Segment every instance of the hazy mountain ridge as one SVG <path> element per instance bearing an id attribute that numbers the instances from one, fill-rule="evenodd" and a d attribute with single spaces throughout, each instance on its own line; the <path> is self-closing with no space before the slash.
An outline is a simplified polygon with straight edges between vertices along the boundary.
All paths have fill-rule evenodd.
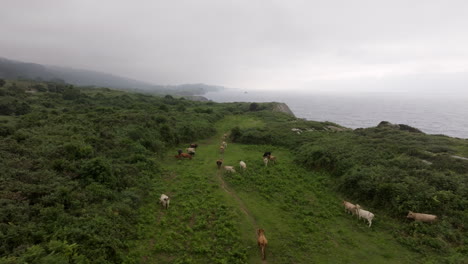
<path id="1" fill-rule="evenodd" d="M 0 57 L 0 78 L 11 79 L 28 79 L 60 82 L 64 82 L 79 86 L 89 86 L 108 87 L 117 89 L 132 90 L 138 90 L 147 92 L 176 94 L 187 95 L 199 95 L 211 91 L 215 91 L 223 89 L 225 87 L 202 84 L 158 85 L 149 83 L 124 77 L 118 76 L 112 74 L 81 69 L 77 69 L 58 66 L 51 66 L 34 63 L 16 61 Z"/>

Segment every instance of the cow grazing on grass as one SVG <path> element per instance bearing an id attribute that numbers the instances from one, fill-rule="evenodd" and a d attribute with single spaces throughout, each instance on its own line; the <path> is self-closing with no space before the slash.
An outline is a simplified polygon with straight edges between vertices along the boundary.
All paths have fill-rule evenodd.
<path id="1" fill-rule="evenodd" d="M 220 148 L 219 149 L 221 154 L 224 154 L 225 149 L 224 146 L 220 146 Z"/>
<path id="2" fill-rule="evenodd" d="M 234 173 L 236 172 L 233 166 L 224 166 L 224 170 L 227 172 Z"/>
<path id="3" fill-rule="evenodd" d="M 263 156 L 265 159 L 265 157 L 269 158 L 270 155 L 271 157 L 271 152 L 264 152 Z"/>
<path id="4" fill-rule="evenodd" d="M 162 194 L 160 198 L 160 202 L 163 208 L 168 209 L 170 201 L 169 197 L 167 195 L 163 194 Z"/>
<path id="5" fill-rule="evenodd" d="M 415 213 L 411 211 L 410 210 L 406 218 L 413 219 L 416 221 L 427 222 L 433 222 L 437 220 L 437 216 L 436 215 L 419 213 Z"/>
<path id="6" fill-rule="evenodd" d="M 369 225 L 369 227 L 371 227 L 372 221 L 375 216 L 374 215 L 374 214 L 368 211 L 361 209 L 360 205 L 358 204 L 356 204 L 356 210 L 355 208 L 356 214 L 357 214 L 359 219 L 363 218 L 363 219 L 368 221 Z"/>
<path id="7" fill-rule="evenodd" d="M 268 157 L 264 157 L 263 160 L 263 161 L 265 165 L 265 168 L 267 166 L 269 161 Z"/>
<path id="8" fill-rule="evenodd" d="M 221 145 L 226 149 L 227 148 L 227 144 L 224 140 Z"/>
<path id="9" fill-rule="evenodd" d="M 264 234 L 265 231 L 262 229 L 258 229 L 257 232 L 257 242 L 259 247 L 260 247 L 262 255 L 262 259 L 265 260 L 266 258 L 266 247 L 268 243 L 268 242 Z"/>
<path id="10" fill-rule="evenodd" d="M 195 143 L 191 143 L 193 144 L 190 144 L 190 148 L 195 148 L 195 150 L 198 146 L 199 145 Z"/>
<path id="11" fill-rule="evenodd" d="M 222 159 L 218 159 L 216 162 L 218 169 L 221 169 L 221 164 L 222 166 L 223 160 Z"/>
<path id="12" fill-rule="evenodd" d="M 188 159 L 192 159 L 192 155 L 191 155 L 187 153 L 182 153 L 179 155 L 174 156 L 179 159 L 188 158 Z"/>
<path id="13" fill-rule="evenodd" d="M 353 215 L 356 213 L 356 205 L 353 204 L 349 202 L 343 200 L 343 203 L 345 212 L 350 213 Z"/>
<path id="14" fill-rule="evenodd" d="M 245 171 L 247 167 L 246 163 L 244 161 L 240 161 L 240 163 L 239 164 L 241 169 Z"/>
<path id="15" fill-rule="evenodd" d="M 275 164 L 277 160 L 276 156 L 271 155 L 268 157 L 269 161 L 273 162 L 273 164 Z"/>
<path id="16" fill-rule="evenodd" d="M 195 148 L 188 148 L 186 149 L 187 153 L 188 153 L 193 156 L 194 156 L 196 151 Z"/>

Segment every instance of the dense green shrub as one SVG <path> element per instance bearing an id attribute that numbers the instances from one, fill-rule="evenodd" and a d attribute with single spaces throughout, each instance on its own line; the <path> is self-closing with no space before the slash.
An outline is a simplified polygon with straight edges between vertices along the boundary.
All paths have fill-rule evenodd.
<path id="1" fill-rule="evenodd" d="M 25 93 L 18 87 L 1 88 L 6 93 L 0 102 L 0 115 L 8 116 L 8 120 L 0 124 L 0 165 L 2 169 L 0 176 L 0 256 L 0 263 L 120 263 L 125 259 L 126 241 L 135 239 L 139 207 L 154 183 L 153 177 L 161 172 L 159 160 L 169 148 L 180 142 L 189 143 L 215 134 L 213 123 L 222 118 L 227 111 L 226 106 L 212 103 L 208 108 L 206 103 L 175 99 L 171 96 L 159 97 L 115 91 L 103 88 L 79 88 L 57 83 L 28 83 L 21 86 L 40 87 L 41 93 Z M 182 106 L 186 109 L 180 112 Z"/>

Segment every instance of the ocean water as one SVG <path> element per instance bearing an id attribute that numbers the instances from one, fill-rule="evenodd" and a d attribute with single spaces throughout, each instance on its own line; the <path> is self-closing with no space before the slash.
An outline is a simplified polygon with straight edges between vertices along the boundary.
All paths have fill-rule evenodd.
<path id="1" fill-rule="evenodd" d="M 330 121 L 349 128 L 361 128 L 377 126 L 379 122 L 384 121 L 399 124 L 406 124 L 417 128 L 428 134 L 441 134 L 461 138 L 468 138 L 468 95 L 463 96 L 443 93 L 434 94 L 386 93 L 374 93 L 370 92 L 364 93 L 313 92 L 281 91 L 248 91 L 233 89 L 229 89 L 218 92 L 212 92 L 202 95 L 216 102 L 282 102 L 287 104 L 297 117 L 317 121 Z"/>

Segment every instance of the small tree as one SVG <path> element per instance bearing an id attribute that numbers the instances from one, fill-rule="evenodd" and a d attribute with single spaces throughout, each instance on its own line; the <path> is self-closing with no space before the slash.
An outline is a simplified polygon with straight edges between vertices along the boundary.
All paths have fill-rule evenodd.
<path id="1" fill-rule="evenodd" d="M 80 90 L 76 89 L 75 89 L 72 87 L 71 87 L 66 90 L 65 91 L 62 96 L 64 100 L 75 100 L 79 98 L 80 96 Z"/>
<path id="2" fill-rule="evenodd" d="M 37 85 L 33 85 L 32 88 L 36 89 L 38 92 L 46 92 L 47 90 L 47 88 L 40 84 L 35 84 Z"/>
<path id="3" fill-rule="evenodd" d="M 257 103 L 251 103 L 249 107 L 249 111 L 257 111 L 259 106 Z"/>
<path id="4" fill-rule="evenodd" d="M 167 105 L 160 105 L 159 107 L 159 111 L 160 110 L 164 112 L 169 112 L 169 109 Z"/>
<path id="5" fill-rule="evenodd" d="M 231 128 L 230 139 L 234 142 L 236 142 L 242 135 L 240 128 L 237 126 L 232 129 Z"/>

